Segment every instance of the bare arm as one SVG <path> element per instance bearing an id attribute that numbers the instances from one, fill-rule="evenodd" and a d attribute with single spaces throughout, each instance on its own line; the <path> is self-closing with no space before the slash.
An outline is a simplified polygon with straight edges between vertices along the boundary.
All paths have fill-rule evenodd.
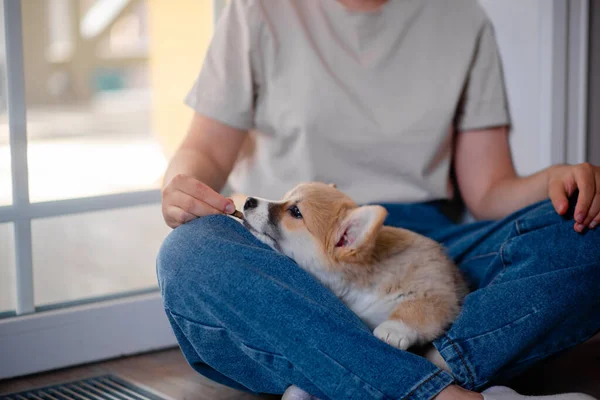
<path id="1" fill-rule="evenodd" d="M 197 217 L 212 214 L 233 212 L 231 200 L 225 198 L 218 193 L 223 187 L 232 169 L 248 131 L 236 129 L 196 113 L 193 118 L 188 132 L 184 140 L 170 162 L 165 174 L 162 192 L 163 196 L 163 215 L 168 225 L 174 228 L 179 225 Z"/>
<path id="2" fill-rule="evenodd" d="M 470 212 L 478 219 L 499 219 L 526 206 L 548 198 L 552 200 L 554 207 L 559 214 L 566 214 L 568 207 L 568 199 L 578 188 L 580 193 L 575 211 L 575 230 L 581 232 L 587 226 L 593 229 L 600 221 L 600 169 L 587 163 L 573 166 L 567 165 L 558 165 L 550 167 L 527 177 L 517 177 L 512 160 L 508 139 L 508 131 L 506 127 L 499 127 L 482 130 L 460 132 L 457 136 L 454 164 L 459 187 L 464 200 Z"/>

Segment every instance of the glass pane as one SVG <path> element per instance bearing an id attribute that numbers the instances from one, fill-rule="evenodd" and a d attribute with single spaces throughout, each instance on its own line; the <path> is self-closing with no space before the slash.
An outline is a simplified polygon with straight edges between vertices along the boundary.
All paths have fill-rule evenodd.
<path id="1" fill-rule="evenodd" d="M 11 161 L 9 143 L 9 134 L 7 112 L 6 74 L 6 56 L 4 35 L 3 2 L 0 2 L 0 206 L 4 205 L 8 205 L 12 203 L 12 188 L 11 165 Z M 0 310 L 2 305 L 0 302 Z"/>
<path id="2" fill-rule="evenodd" d="M 16 286 L 15 275 L 15 267 L 14 234 L 13 225 L 5 223 L 6 224 L 0 224 L 0 314 L 7 311 L 13 311 L 15 308 L 15 290 Z"/>
<path id="3" fill-rule="evenodd" d="M 155 261 L 158 250 L 163 239 L 170 230 L 162 219 L 159 205 L 139 207 L 49 218 L 32 221 L 34 281 L 36 306 L 82 300 L 156 287 Z"/>
<path id="4" fill-rule="evenodd" d="M 158 186 L 166 165 L 164 150 L 153 131 L 154 108 L 151 99 L 153 93 L 150 76 L 149 38 L 147 1 L 57 0 L 29 0 L 22 3 L 25 72 L 28 119 L 30 198 L 35 202 L 97 195 L 154 188 Z"/>

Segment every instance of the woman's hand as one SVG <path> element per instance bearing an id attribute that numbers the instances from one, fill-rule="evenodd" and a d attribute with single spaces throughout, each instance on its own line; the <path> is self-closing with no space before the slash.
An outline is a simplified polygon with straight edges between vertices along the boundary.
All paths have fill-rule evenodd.
<path id="1" fill-rule="evenodd" d="M 162 211 L 164 219 L 168 226 L 175 228 L 198 217 L 216 214 L 231 214 L 236 210 L 233 201 L 222 196 L 207 185 L 189 176 L 182 174 L 178 174 L 162 189 Z"/>
<path id="2" fill-rule="evenodd" d="M 581 232 L 587 227 L 593 229 L 600 224 L 600 167 L 587 163 L 583 163 L 576 165 L 558 165 L 551 167 L 547 170 L 548 182 L 547 180 L 548 195 L 552 202 L 555 209 L 560 215 L 564 215 L 567 211 L 569 207 L 569 203 L 568 198 L 574 194 L 576 190 L 580 190 L 574 214 L 575 222 L 574 228 L 577 232 Z"/>

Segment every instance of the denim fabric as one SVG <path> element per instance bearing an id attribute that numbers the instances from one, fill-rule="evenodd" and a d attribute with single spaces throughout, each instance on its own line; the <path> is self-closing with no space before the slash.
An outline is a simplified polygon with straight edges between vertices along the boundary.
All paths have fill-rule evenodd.
<path id="1" fill-rule="evenodd" d="M 281 393 L 292 383 L 323 399 L 431 399 L 452 381 L 474 391 L 508 379 L 541 360 L 584 341 L 600 329 L 600 230 L 578 234 L 573 229 L 572 215 L 561 217 L 555 213 L 549 201 L 528 207 L 500 221 L 486 221 L 457 226 L 433 204 L 385 205 L 389 212 L 387 224 L 411 229 L 441 242 L 466 276 L 473 291 L 466 299 L 460 316 L 446 334 L 433 343 L 452 369 L 452 376 L 419 356 L 393 348 L 375 338 L 366 326 L 328 290 L 289 259 L 259 242 L 237 222 L 225 216 L 213 216 L 197 219 L 174 230 L 166 239 L 158 257 L 157 270 L 166 312 L 185 357 L 195 370 L 213 380 L 232 387 L 258 393 Z"/>

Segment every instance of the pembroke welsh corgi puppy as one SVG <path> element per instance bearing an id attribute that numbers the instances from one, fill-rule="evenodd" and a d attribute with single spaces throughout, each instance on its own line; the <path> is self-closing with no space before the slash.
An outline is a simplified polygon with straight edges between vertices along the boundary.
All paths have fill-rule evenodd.
<path id="1" fill-rule="evenodd" d="M 240 196 L 232 198 L 238 207 L 243 203 L 244 224 L 258 239 L 291 258 L 330 289 L 373 330 L 378 338 L 395 347 L 404 350 L 412 346 L 430 342 L 442 334 L 458 315 L 462 299 L 467 294 L 467 287 L 458 269 L 445 254 L 440 244 L 428 238 L 408 230 L 383 225 L 388 212 L 382 206 L 374 205 L 359 206 L 334 186 L 321 183 L 300 184 L 278 201 L 271 201 L 259 198 Z"/>

